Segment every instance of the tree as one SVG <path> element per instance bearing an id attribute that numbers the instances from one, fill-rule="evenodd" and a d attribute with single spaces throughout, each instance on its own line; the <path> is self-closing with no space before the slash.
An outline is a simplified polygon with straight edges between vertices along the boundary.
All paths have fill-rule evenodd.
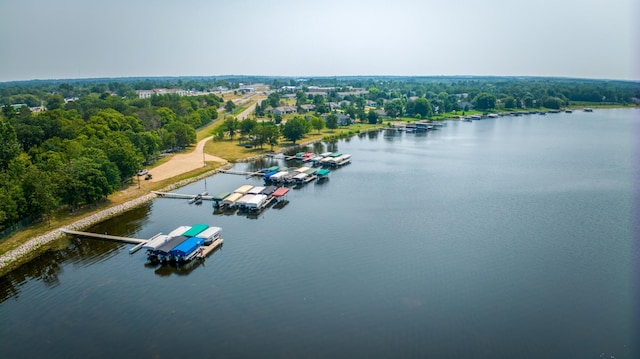
<path id="1" fill-rule="evenodd" d="M 369 124 L 377 124 L 378 120 L 378 116 L 377 112 L 373 109 L 370 108 L 367 114 L 367 119 Z"/>
<path id="2" fill-rule="evenodd" d="M 516 108 L 516 101 L 514 97 L 512 96 L 506 96 L 502 101 L 506 109 L 511 109 Z"/>
<path id="3" fill-rule="evenodd" d="M 283 125 L 281 131 L 283 136 L 295 144 L 297 140 L 301 139 L 306 133 L 306 129 L 305 120 L 299 117 L 295 117 L 289 120 Z"/>
<path id="4" fill-rule="evenodd" d="M 386 113 L 389 117 L 396 118 L 400 116 L 402 116 L 403 110 L 403 105 L 402 100 L 398 99 L 394 99 L 394 100 L 388 102 L 384 105 L 384 109 Z"/>
<path id="5" fill-rule="evenodd" d="M 412 116 L 419 115 L 423 118 L 427 118 L 432 116 L 432 108 L 431 104 L 429 100 L 425 98 L 419 98 L 412 101 L 407 102 L 407 114 Z"/>
<path id="6" fill-rule="evenodd" d="M 49 95 L 47 98 L 47 108 L 48 110 L 52 110 L 60 108 L 65 104 L 64 99 L 61 95 L 57 94 L 52 94 L 54 95 Z"/>
<path id="7" fill-rule="evenodd" d="M 260 126 L 261 128 L 261 133 L 263 137 L 265 143 L 269 144 L 271 146 L 271 150 L 273 150 L 273 146 L 277 145 L 281 134 L 279 127 L 272 123 L 264 123 Z"/>
<path id="8" fill-rule="evenodd" d="M 230 100 L 228 100 L 225 104 L 225 111 L 228 113 L 232 113 L 236 106 L 234 102 Z"/>
<path id="9" fill-rule="evenodd" d="M 224 121 L 223 126 L 229 134 L 230 139 L 231 138 L 232 140 L 235 134 L 235 133 L 238 129 L 239 125 L 239 121 L 234 117 L 229 117 Z"/>
<path id="10" fill-rule="evenodd" d="M 320 132 L 325 126 L 325 120 L 318 116 L 313 116 L 311 119 L 311 126 L 320 133 Z"/>
<path id="11" fill-rule="evenodd" d="M 0 120 L 0 170 L 3 170 L 7 168 L 10 162 L 20 154 L 21 150 L 14 128 L 8 123 Z"/>
<path id="12" fill-rule="evenodd" d="M 338 116 L 334 113 L 330 113 L 330 114 L 326 116 L 326 124 L 327 128 L 332 129 L 332 130 L 337 129 L 339 125 L 338 120 Z"/>
<path id="13" fill-rule="evenodd" d="M 245 136 L 250 134 L 253 130 L 255 128 L 258 126 L 258 122 L 256 120 L 248 118 L 246 118 L 241 121 L 239 121 L 239 127 L 241 134 Z"/>
<path id="14" fill-rule="evenodd" d="M 480 110 L 486 110 L 495 108 L 496 101 L 496 97 L 494 95 L 484 92 L 482 92 L 475 96 L 472 102 L 477 109 Z"/>

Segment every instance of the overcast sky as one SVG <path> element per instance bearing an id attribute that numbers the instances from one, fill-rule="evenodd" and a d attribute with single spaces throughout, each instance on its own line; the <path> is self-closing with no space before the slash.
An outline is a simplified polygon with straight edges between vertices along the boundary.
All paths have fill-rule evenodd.
<path id="1" fill-rule="evenodd" d="M 0 0 L 0 81 L 72 78 L 153 76 L 273 75 L 278 76 L 399 75 L 490 75 L 545 76 L 640 80 L 640 1 L 636 0 L 346 0 L 148 0 Z"/>

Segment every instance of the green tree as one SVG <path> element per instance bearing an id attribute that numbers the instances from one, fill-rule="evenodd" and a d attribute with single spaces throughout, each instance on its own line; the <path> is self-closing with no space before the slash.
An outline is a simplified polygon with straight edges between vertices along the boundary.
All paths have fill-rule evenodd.
<path id="1" fill-rule="evenodd" d="M 370 108 L 367 114 L 367 119 L 369 124 L 377 124 L 378 122 L 378 117 L 379 117 L 377 113 L 374 109 Z"/>
<path id="2" fill-rule="evenodd" d="M 339 125 L 338 120 L 338 116 L 334 113 L 330 113 L 330 114 L 326 116 L 326 125 L 329 129 L 333 130 L 337 129 Z"/>
<path id="3" fill-rule="evenodd" d="M 311 122 L 311 126 L 320 133 L 320 132 L 325 126 L 325 120 L 318 116 L 313 116 L 310 121 Z"/>
<path id="4" fill-rule="evenodd" d="M 64 103 L 64 99 L 61 95 L 57 94 L 53 94 L 48 96 L 46 100 L 47 102 L 47 109 L 50 110 L 58 109 L 63 107 Z"/>
<path id="5" fill-rule="evenodd" d="M 389 117 L 396 118 L 403 115 L 403 105 L 402 100 L 398 99 L 394 99 L 394 100 L 388 102 L 384 105 L 384 109 L 386 113 Z"/>
<path id="6" fill-rule="evenodd" d="M 283 125 L 281 131 L 283 136 L 295 144 L 297 140 L 303 138 L 306 133 L 306 127 L 305 120 L 299 117 L 295 117 L 289 120 Z"/>
<path id="7" fill-rule="evenodd" d="M 233 111 L 236 107 L 235 103 L 232 101 L 230 100 L 225 103 L 225 111 L 228 113 L 232 113 Z"/>
<path id="8" fill-rule="evenodd" d="M 502 101 L 506 109 L 511 109 L 516 108 L 516 101 L 514 97 L 512 96 L 506 96 Z"/>
<path id="9" fill-rule="evenodd" d="M 271 147 L 272 152 L 273 150 L 273 146 L 277 145 L 280 137 L 281 137 L 281 133 L 279 129 L 275 124 L 271 123 L 265 123 L 261 125 L 261 133 L 263 137 L 265 143 L 269 144 Z"/>
<path id="10" fill-rule="evenodd" d="M 239 127 L 239 121 L 234 117 L 229 117 L 227 118 L 226 118 L 223 124 L 223 126 L 229 134 L 229 135 L 232 140 L 234 136 Z"/>
<path id="11" fill-rule="evenodd" d="M 482 92 L 475 96 L 472 102 L 477 110 L 486 110 L 495 108 L 496 101 L 496 97 L 494 95 L 484 92 Z"/>
<path id="12" fill-rule="evenodd" d="M 9 123 L 0 120 L 0 170 L 5 170 L 8 166 L 10 162 L 20 154 L 21 150 L 14 128 Z"/>
<path id="13" fill-rule="evenodd" d="M 245 136 L 249 135 L 258 125 L 258 123 L 255 119 L 246 118 L 241 121 L 239 121 L 239 129 L 241 134 Z"/>

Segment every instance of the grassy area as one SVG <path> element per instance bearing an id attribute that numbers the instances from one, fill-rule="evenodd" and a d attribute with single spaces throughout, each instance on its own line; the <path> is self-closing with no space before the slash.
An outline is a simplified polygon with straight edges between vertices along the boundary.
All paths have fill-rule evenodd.
<path id="1" fill-rule="evenodd" d="M 270 145 L 264 145 L 263 149 L 257 148 L 246 148 L 242 145 L 240 145 L 237 138 L 232 139 L 226 138 L 224 140 L 218 141 L 208 141 L 205 146 L 205 152 L 209 154 L 223 158 L 231 162 L 237 161 L 241 159 L 263 154 L 271 151 Z M 365 124 L 355 124 L 345 127 L 341 127 L 335 130 L 325 129 L 319 132 L 314 130 L 303 138 L 297 141 L 296 145 L 317 141 L 330 137 L 337 137 L 369 130 L 382 127 L 382 124 L 375 125 Z M 278 152 L 285 148 L 295 145 L 290 141 L 282 141 L 279 145 L 273 147 L 273 151 Z"/>

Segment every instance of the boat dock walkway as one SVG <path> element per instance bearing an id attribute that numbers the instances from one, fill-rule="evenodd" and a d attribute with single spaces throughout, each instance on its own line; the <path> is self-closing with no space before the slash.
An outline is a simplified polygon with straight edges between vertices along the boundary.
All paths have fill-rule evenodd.
<path id="1" fill-rule="evenodd" d="M 202 246 L 202 250 L 200 254 L 200 258 L 204 258 L 217 248 L 223 244 L 223 238 L 219 238 L 211 243 L 210 245 L 206 246 Z"/>
<path id="2" fill-rule="evenodd" d="M 265 174 L 259 171 L 253 172 L 244 171 L 230 170 L 219 170 L 218 172 L 220 173 L 238 175 L 243 175 L 247 177 L 247 178 L 254 177 L 262 176 Z"/>
<path id="3" fill-rule="evenodd" d="M 63 228 L 59 230 L 66 234 L 88 237 L 111 240 L 128 243 L 139 244 L 143 244 L 147 242 L 147 239 L 143 239 L 117 236 L 105 234 L 94 233 L 78 231 Z"/>
<path id="4" fill-rule="evenodd" d="M 213 200 L 213 196 L 201 195 L 181 194 L 181 193 L 159 192 L 161 191 L 150 191 L 153 193 L 159 196 L 160 197 L 168 198 L 185 199 L 190 199 L 188 200 L 194 199 L 198 196 L 203 200 Z"/>

